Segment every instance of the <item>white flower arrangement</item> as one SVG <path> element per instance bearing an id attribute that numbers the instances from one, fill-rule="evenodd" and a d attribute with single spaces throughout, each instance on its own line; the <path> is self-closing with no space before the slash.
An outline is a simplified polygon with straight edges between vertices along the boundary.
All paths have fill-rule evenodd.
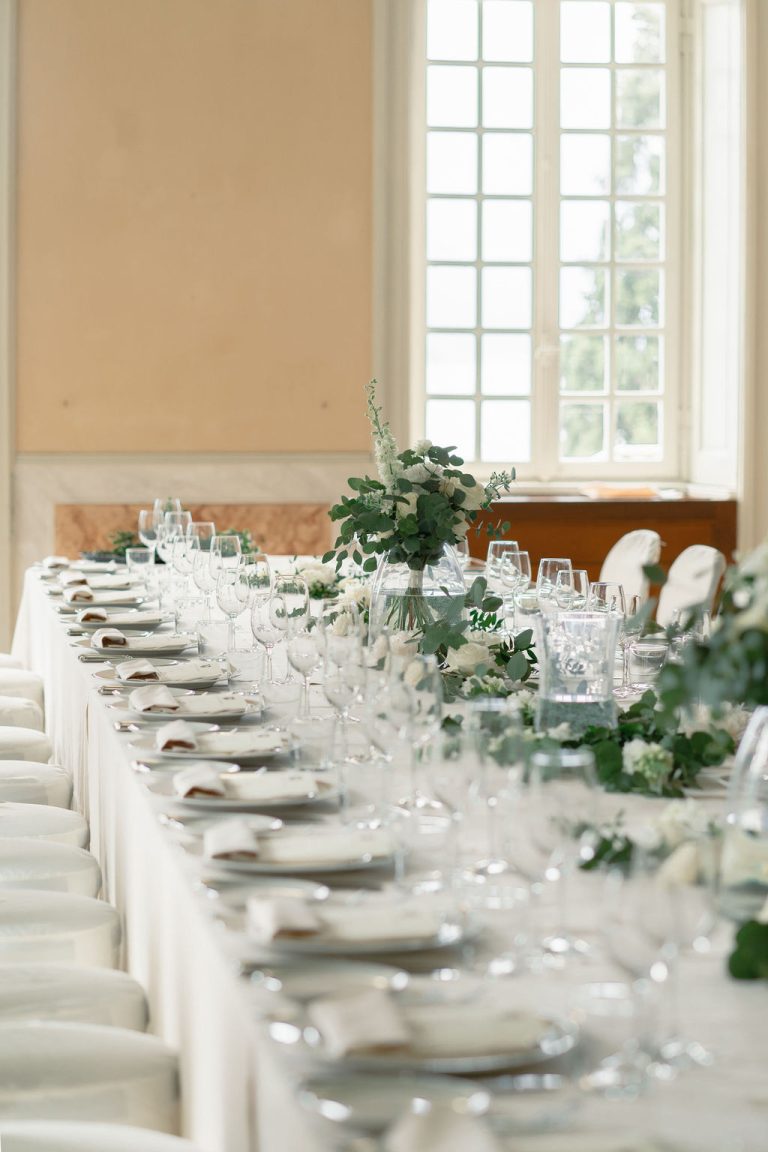
<path id="1" fill-rule="evenodd" d="M 622 750 L 622 762 L 624 770 L 627 774 L 640 776 L 645 782 L 651 792 L 662 793 L 665 784 L 674 766 L 674 758 L 672 752 L 657 743 L 644 741 L 639 737 L 624 743 Z"/>

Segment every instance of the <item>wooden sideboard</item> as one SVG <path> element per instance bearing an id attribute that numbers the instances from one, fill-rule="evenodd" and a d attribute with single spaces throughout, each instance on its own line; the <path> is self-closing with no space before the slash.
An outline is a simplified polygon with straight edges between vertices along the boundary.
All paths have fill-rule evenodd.
<path id="1" fill-rule="evenodd" d="M 593 499 L 576 496 L 510 496 L 495 503 L 490 511 L 480 513 L 481 532 L 469 532 L 470 549 L 473 556 L 484 557 L 487 550 L 486 524 L 505 523 L 509 526 L 503 537 L 516 540 L 530 553 L 533 575 L 542 556 L 566 556 L 572 559 L 574 567 L 587 569 L 591 579 L 597 579 L 602 562 L 612 545 L 625 533 L 635 529 L 646 528 L 658 531 L 663 543 L 660 562 L 666 569 L 684 549 L 693 544 L 708 544 L 720 550 L 729 562 L 736 547 L 738 501 L 730 499 L 706 499 L 685 497 L 674 500 Z"/>

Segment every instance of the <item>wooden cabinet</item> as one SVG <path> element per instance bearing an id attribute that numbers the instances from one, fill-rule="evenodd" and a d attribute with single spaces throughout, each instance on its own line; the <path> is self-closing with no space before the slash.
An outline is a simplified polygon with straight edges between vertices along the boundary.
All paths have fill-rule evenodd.
<path id="1" fill-rule="evenodd" d="M 737 504 L 736 500 L 689 498 L 671 500 L 591 499 L 580 496 L 560 496 L 555 497 L 513 496 L 504 498 L 479 516 L 480 532 L 472 530 L 469 536 L 471 555 L 485 557 L 488 539 L 485 528 L 488 523 L 507 522 L 508 528 L 503 537 L 515 539 L 530 552 L 534 579 L 539 559 L 543 556 L 570 556 L 575 567 L 588 569 L 591 579 L 597 579 L 602 562 L 612 545 L 625 533 L 635 529 L 646 528 L 658 531 L 663 543 L 660 562 L 666 569 L 681 551 L 693 544 L 707 544 L 718 548 L 730 563 L 736 546 Z"/>

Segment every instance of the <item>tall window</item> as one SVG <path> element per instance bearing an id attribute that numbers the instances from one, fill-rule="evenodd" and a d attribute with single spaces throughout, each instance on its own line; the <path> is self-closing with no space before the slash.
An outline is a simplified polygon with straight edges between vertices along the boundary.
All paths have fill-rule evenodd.
<path id="1" fill-rule="evenodd" d="M 424 423 L 426 435 L 437 442 L 456 444 L 466 459 L 490 464 L 515 463 L 521 474 L 543 478 L 591 475 L 674 476 L 678 467 L 675 428 L 681 230 L 678 225 L 679 134 L 670 113 L 679 109 L 678 10 L 673 0 L 428 0 L 426 7 L 426 97 Z"/>

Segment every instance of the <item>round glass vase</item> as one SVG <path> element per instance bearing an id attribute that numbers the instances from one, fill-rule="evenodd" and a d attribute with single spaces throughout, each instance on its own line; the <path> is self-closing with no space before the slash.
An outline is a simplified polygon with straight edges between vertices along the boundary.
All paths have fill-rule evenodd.
<path id="1" fill-rule="evenodd" d="M 373 579 L 369 616 L 369 639 L 375 640 L 385 628 L 392 632 L 417 632 L 438 621 L 457 625 L 464 617 L 465 584 L 460 563 L 454 548 L 444 544 L 442 556 L 437 563 L 412 568 L 406 562 L 392 562 L 384 556 Z"/>

